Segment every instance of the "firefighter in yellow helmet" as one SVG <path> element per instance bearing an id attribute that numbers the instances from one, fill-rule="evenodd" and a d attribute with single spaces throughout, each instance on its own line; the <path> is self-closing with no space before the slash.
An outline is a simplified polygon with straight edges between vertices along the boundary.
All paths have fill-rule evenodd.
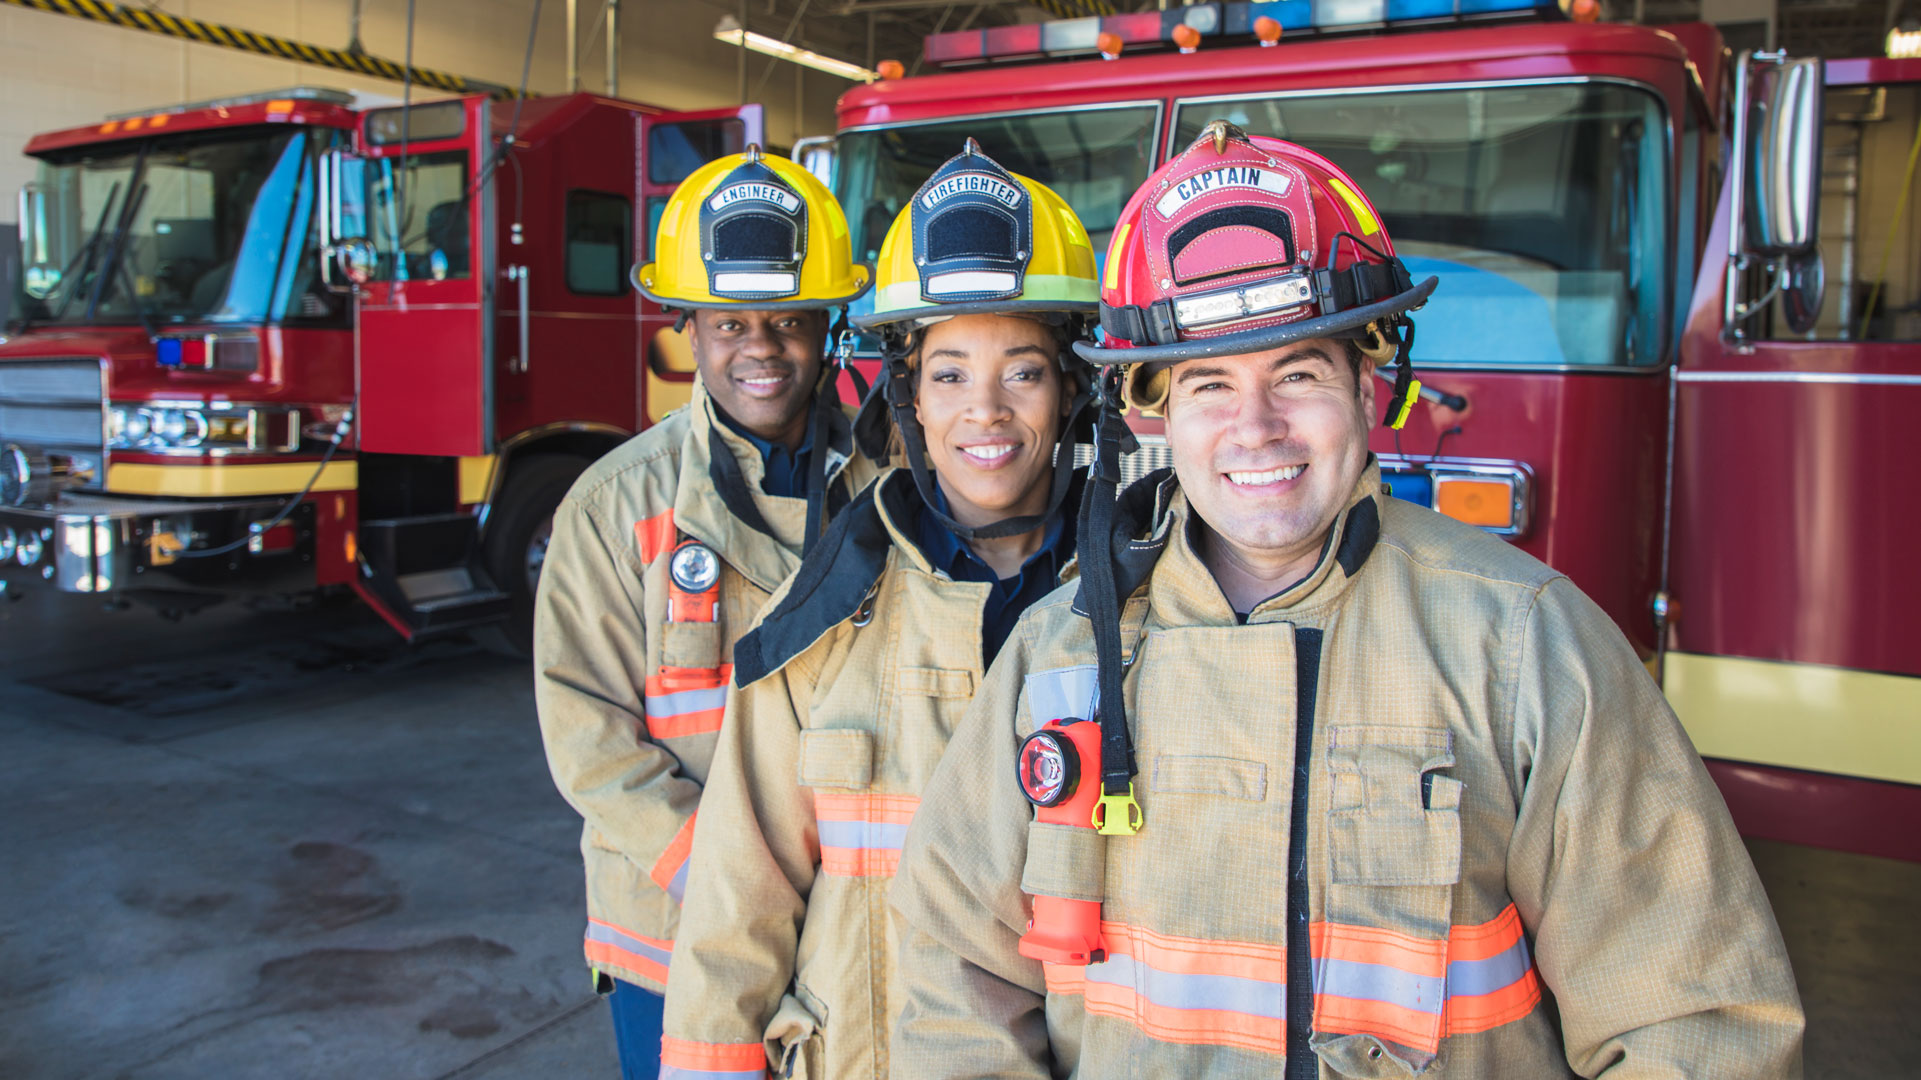
<path id="1" fill-rule="evenodd" d="M 899 216 L 880 249 L 876 311 L 858 321 L 885 337 L 886 373 L 862 416 L 865 431 L 885 433 L 890 417 L 906 467 L 889 471 L 840 518 L 736 649 L 736 686 L 695 834 L 687 902 L 668 992 L 662 1075 L 681 1079 L 740 1076 L 885 1077 L 889 1072 L 888 1034 L 901 1002 L 885 898 L 906 826 L 976 687 L 1021 612 L 1057 586 L 1072 560 L 1080 480 L 1072 459 L 1091 384 L 1071 345 L 1085 336 L 1098 300 L 1094 258 L 1085 229 L 1053 190 L 1003 169 L 969 140 L 964 151 L 938 169 Z"/>
<path id="2" fill-rule="evenodd" d="M 680 313 L 699 371 L 690 403 L 587 468 L 557 509 L 535 608 L 536 701 L 550 768 L 561 793 L 583 817 L 588 915 L 584 950 L 599 989 L 610 992 L 624 1076 L 653 1076 L 658 1067 L 660 1003 L 676 934 L 694 814 L 714 752 L 737 640 L 773 590 L 800 564 L 802 549 L 878 472 L 854 447 L 850 417 L 835 401 L 831 368 L 823 362 L 830 314 L 867 290 L 868 274 L 852 262 L 844 213 L 826 188 L 799 165 L 751 147 L 696 170 L 670 198 L 653 249 L 659 258 L 633 274 L 642 295 Z"/>

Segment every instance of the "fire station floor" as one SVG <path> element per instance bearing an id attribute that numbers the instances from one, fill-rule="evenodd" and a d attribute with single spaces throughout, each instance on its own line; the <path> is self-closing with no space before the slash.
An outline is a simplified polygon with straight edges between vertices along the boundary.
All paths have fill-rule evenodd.
<path id="1" fill-rule="evenodd" d="M 67 597 L 35 596 L 0 608 L 0 1078 L 486 1078 L 618 1076 L 607 1009 L 592 994 L 578 948 L 583 919 L 577 819 L 554 791 L 542 759 L 527 670 L 462 640 L 404 648 L 364 611 L 347 605 L 294 613 L 223 607 L 171 624 L 142 609 L 111 614 Z M 1912 1076 L 1921 1057 L 1920 866 L 1769 843 L 1751 845 L 1788 939 L 1810 1018 L 1806 1074 L 1813 1079 Z"/>

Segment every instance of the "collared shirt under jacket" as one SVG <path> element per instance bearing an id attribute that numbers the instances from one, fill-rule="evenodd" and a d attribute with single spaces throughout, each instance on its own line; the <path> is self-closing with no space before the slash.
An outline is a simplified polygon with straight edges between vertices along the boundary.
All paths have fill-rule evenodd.
<path id="1" fill-rule="evenodd" d="M 1093 639 L 1073 589 L 1058 590 L 1022 618 L 922 797 L 893 892 L 905 1001 L 890 1053 L 895 1080 L 956 1077 L 1116 1078 L 1555 1078 L 1775 1080 L 1800 1076 L 1803 1015 L 1778 927 L 1724 803 L 1659 690 L 1615 624 L 1563 576 L 1491 535 L 1384 494 L 1370 464 L 1310 576 L 1238 619 L 1192 545 L 1189 508 L 1172 476 L 1152 475 L 1124 493 L 1115 532 L 1127 702 L 1144 828 L 1132 837 L 1037 821 L 1016 780 L 1018 741 L 1050 719 L 1091 716 L 1095 688 Z M 1045 966 L 1018 953 L 1031 893 L 1103 902 L 1104 962 Z"/>
<path id="2" fill-rule="evenodd" d="M 759 1078 L 772 1063 L 776 1075 L 822 1080 L 879 1080 L 889 1075 L 887 1040 L 900 1000 L 885 895 L 920 794 L 981 679 L 981 622 L 991 583 L 955 580 L 931 562 L 916 540 L 920 498 L 908 471 L 890 471 L 848 509 L 735 649 L 737 681 L 695 828 L 693 862 L 666 1003 L 662 1080 Z"/>
<path id="3" fill-rule="evenodd" d="M 717 421 L 711 399 L 697 382 L 691 402 L 588 467 L 555 512 L 553 534 L 539 584 L 535 640 L 536 703 L 551 772 L 561 793 L 586 821 L 582 839 L 588 911 L 584 953 L 595 971 L 660 992 L 664 987 L 679 916 L 693 816 L 712 759 L 731 675 L 733 645 L 774 589 L 799 565 L 806 501 L 763 494 L 763 461 L 749 441 Z M 709 546 L 721 560 L 717 614 L 713 621 L 676 622 L 669 618 L 669 566 L 674 548 L 683 537 Z M 844 505 L 878 470 L 852 451 L 850 429 L 838 432 L 830 507 Z M 734 512 L 743 507 L 760 521 L 752 524 Z"/>

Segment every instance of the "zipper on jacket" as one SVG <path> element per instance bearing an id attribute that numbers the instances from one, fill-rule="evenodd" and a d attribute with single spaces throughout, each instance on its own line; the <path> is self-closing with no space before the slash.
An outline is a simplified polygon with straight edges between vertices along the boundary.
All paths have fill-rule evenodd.
<path id="1" fill-rule="evenodd" d="M 1316 1080 L 1319 1061 L 1308 1045 L 1312 1019 L 1312 967 L 1310 949 L 1308 879 L 1308 804 L 1319 665 L 1323 636 L 1322 630 L 1295 628 L 1297 698 L 1294 765 L 1289 834 L 1289 864 L 1286 912 L 1287 1011 L 1286 1080 Z"/>

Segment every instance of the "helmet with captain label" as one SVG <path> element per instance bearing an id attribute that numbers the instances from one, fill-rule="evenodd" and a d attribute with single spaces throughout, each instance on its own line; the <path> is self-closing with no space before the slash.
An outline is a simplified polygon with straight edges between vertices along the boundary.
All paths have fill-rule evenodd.
<path id="1" fill-rule="evenodd" d="M 823 309 L 841 307 L 865 293 L 871 284 L 867 268 L 853 262 L 849 232 L 843 210 L 829 190 L 803 166 L 750 145 L 743 153 L 723 157 L 701 167 L 679 185 L 663 210 L 655 239 L 655 261 L 635 267 L 632 277 L 637 290 L 649 300 L 679 310 L 726 307 L 765 310 Z"/>
<path id="2" fill-rule="evenodd" d="M 1218 119 L 1207 126 L 1193 144 L 1149 178 L 1124 208 L 1110 242 L 1102 281 L 1101 342 L 1077 344 L 1079 355 L 1096 365 L 1133 364 L 1126 387 L 1129 402 L 1151 413 L 1165 400 L 1167 365 L 1142 363 L 1253 353 L 1313 337 L 1355 338 L 1375 360 L 1397 359 L 1400 367 L 1386 422 L 1398 428 L 1418 387 L 1407 366 L 1413 331 L 1408 312 L 1422 305 L 1438 283 L 1434 277 L 1416 284 L 1399 258 L 1376 210 L 1349 176 L 1323 156 L 1284 140 L 1254 136 Z"/>

